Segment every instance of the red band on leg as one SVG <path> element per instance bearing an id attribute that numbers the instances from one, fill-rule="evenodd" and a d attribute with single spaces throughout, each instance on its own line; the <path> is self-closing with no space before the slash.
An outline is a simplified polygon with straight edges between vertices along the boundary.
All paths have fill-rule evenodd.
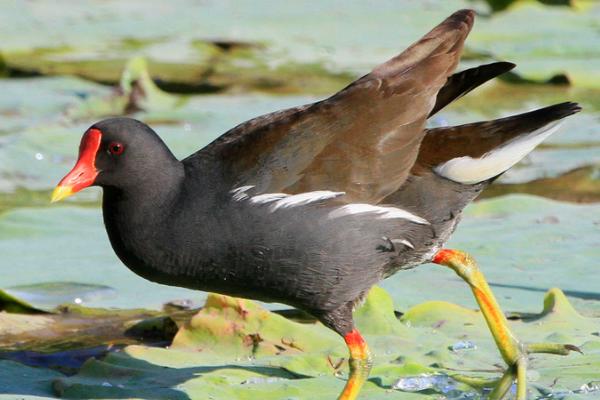
<path id="1" fill-rule="evenodd" d="M 370 357 L 368 347 L 362 336 L 357 329 L 353 329 L 343 337 L 346 343 L 350 353 L 349 365 L 350 369 L 350 376 L 343 391 L 338 398 L 338 400 L 355 400 L 368 377 L 370 369 Z"/>
<path id="2" fill-rule="evenodd" d="M 455 257 L 457 252 L 453 250 L 449 249 L 440 249 L 434 256 L 432 260 L 433 263 L 440 264 L 444 264 L 448 262 L 452 257 Z"/>
<path id="3" fill-rule="evenodd" d="M 365 341 L 357 329 L 354 329 L 343 337 L 345 341 L 348 346 L 364 346 L 365 342 Z"/>
<path id="4" fill-rule="evenodd" d="M 364 339 L 357 329 L 354 329 L 343 337 L 351 354 L 351 358 L 360 359 L 365 359 L 368 357 L 368 353 L 366 341 Z"/>

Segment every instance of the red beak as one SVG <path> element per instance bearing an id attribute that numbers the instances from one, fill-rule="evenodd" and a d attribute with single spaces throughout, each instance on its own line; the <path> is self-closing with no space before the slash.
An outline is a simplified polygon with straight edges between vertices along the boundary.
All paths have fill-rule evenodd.
<path id="1" fill-rule="evenodd" d="M 84 135 L 81 142 L 79 152 L 79 157 L 77 162 L 73 169 L 62 179 L 52 193 L 51 202 L 59 201 L 93 184 L 98 174 L 95 164 L 96 155 L 100 146 L 102 133 L 97 129 L 90 129 Z"/>

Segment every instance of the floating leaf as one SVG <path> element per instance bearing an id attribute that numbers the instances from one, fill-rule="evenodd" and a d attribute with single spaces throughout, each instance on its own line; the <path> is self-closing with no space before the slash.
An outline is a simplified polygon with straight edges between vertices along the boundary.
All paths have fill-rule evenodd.
<path id="1" fill-rule="evenodd" d="M 37 284 L 19 285 L 4 289 L 4 293 L 33 305 L 38 309 L 48 311 L 62 304 L 72 303 L 77 304 L 83 304 L 92 301 L 108 297 L 114 297 L 116 293 L 113 288 L 103 285 L 88 284 L 73 282 L 45 282 Z"/>
<path id="2" fill-rule="evenodd" d="M 217 398 L 244 399 L 259 395 L 266 399 L 294 396 L 301 398 L 332 398 L 342 389 L 343 381 L 335 377 L 332 363 L 345 356 L 342 340 L 320 324 L 299 324 L 263 309 L 252 302 L 219 295 L 210 295 L 206 306 L 178 333 L 171 348 L 163 349 L 140 346 L 129 346 L 121 353 L 110 353 L 103 361 L 89 360 L 76 376 L 55 380 L 54 388 L 63 397 L 116 396 L 165 396 L 169 398 L 204 398 L 209 395 Z M 432 374 L 443 374 L 467 382 L 455 373 L 460 369 L 461 375 L 491 378 L 500 376 L 500 372 L 486 372 L 500 359 L 480 312 L 443 302 L 432 302 L 413 307 L 398 321 L 390 306 L 391 300 L 381 289 L 375 288 L 370 294 L 363 309 L 357 311 L 357 326 L 364 331 L 375 358 L 375 365 L 363 395 L 369 398 L 405 398 L 406 393 L 389 390 L 399 378 Z M 537 377 L 534 384 L 538 390 L 547 389 L 558 376 L 562 387 L 576 389 L 600 366 L 600 341 L 591 334 L 600 327 L 600 320 L 580 317 L 559 290 L 552 290 L 546 296 L 542 313 L 509 323 L 517 336 L 526 342 L 550 340 L 555 336 L 585 347 L 585 354 L 562 357 L 538 354 L 530 363 L 531 375 Z M 454 352 L 447 347 L 458 340 L 468 340 L 478 344 L 477 349 L 467 352 Z M 418 395 L 420 399 L 437 398 L 438 394 L 425 392 Z M 565 376 L 557 365 L 571 370 Z M 456 381 L 461 390 L 474 391 Z M 286 338 L 293 338 L 296 346 L 290 346 Z M 300 365 L 309 366 L 313 369 L 293 369 Z M 345 362 L 340 369 L 345 374 L 347 366 Z"/>
<path id="3" fill-rule="evenodd" d="M 15 398 L 28 400 L 56 399 L 51 390 L 51 381 L 62 375 L 58 372 L 46 369 L 28 367 L 18 363 L 11 361 L 0 360 L 0 399 L 7 400 L 14 400 Z"/>
<path id="4" fill-rule="evenodd" d="M 31 313 L 35 314 L 44 312 L 42 310 L 35 307 L 26 301 L 4 290 L 0 290 L 0 311 L 15 313 L 23 313 L 27 314 Z"/>
<path id="5" fill-rule="evenodd" d="M 591 166 L 581 167 L 565 173 L 557 177 L 549 178 L 541 178 L 525 183 L 496 183 L 492 185 L 483 192 L 481 198 L 489 198 L 511 193 L 523 193 L 535 195 L 562 201 L 567 201 L 579 203 L 596 203 L 600 202 L 600 164 Z"/>

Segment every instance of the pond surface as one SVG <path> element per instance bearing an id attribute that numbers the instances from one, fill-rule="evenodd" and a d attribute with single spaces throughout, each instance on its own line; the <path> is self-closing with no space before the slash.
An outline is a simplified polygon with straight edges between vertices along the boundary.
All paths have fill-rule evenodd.
<path id="1" fill-rule="evenodd" d="M 81 134 L 98 119 L 127 113 L 152 125 L 178 157 L 184 158 L 237 124 L 260 114 L 322 99 L 386 59 L 393 56 L 458 7 L 475 7 L 481 13 L 468 40 L 461 69 L 499 59 L 517 63 L 514 76 L 487 84 L 439 113 L 430 122 L 431 126 L 452 125 L 505 116 L 564 101 L 579 101 L 584 111 L 566 120 L 560 130 L 499 180 L 504 195 L 471 204 L 449 246 L 471 252 L 479 262 L 505 311 L 540 313 L 544 292 L 553 287 L 561 288 L 574 308 L 583 316 L 600 318 L 600 22 L 600 3 L 579 1 L 577 9 L 544 6 L 527 2 L 490 16 L 484 1 L 381 1 L 368 6 L 363 2 L 237 2 L 178 0 L 162 4 L 138 0 L 125 2 L 92 0 L 64 3 L 42 0 L 0 3 L 0 186 L 0 289 L 46 311 L 65 303 L 97 307 L 161 309 L 165 303 L 180 299 L 193 306 L 202 306 L 208 294 L 154 284 L 135 275 L 122 265 L 110 248 L 102 222 L 98 190 L 86 190 L 60 205 L 49 205 L 50 191 L 74 163 Z M 382 284 L 391 297 L 395 309 L 404 312 L 429 300 L 443 300 L 470 308 L 476 307 L 467 286 L 446 269 L 430 265 L 397 274 Z M 559 200 L 543 186 L 575 169 L 586 167 L 586 179 L 564 183 L 569 201 L 585 190 L 586 204 Z M 53 370 L 26 370 L 18 363 L 5 370 L 35 377 L 37 386 L 22 395 L 49 396 L 47 382 L 63 375 Z M 144 86 L 147 95 L 132 106 L 130 92 L 133 82 Z M 570 84 L 554 85 L 545 82 L 560 74 Z M 267 309 L 280 309 L 288 306 L 269 304 Z M 194 362 L 181 357 L 179 366 Z M 581 385 L 591 380 L 590 376 L 581 376 Z M 139 359 L 151 360 L 153 356 L 145 353 Z M 69 391 L 76 380 L 64 383 Z M 509 194 L 516 191 L 541 195 Z M 95 374 L 94 365 L 84 373 Z M 280 388 L 281 381 L 267 382 Z M 109 361 L 118 366 L 125 360 Z"/>

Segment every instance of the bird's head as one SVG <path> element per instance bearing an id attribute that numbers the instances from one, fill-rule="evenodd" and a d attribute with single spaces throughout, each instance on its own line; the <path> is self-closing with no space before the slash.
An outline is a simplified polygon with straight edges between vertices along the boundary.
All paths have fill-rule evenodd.
<path id="1" fill-rule="evenodd" d="M 52 202 L 59 201 L 89 186 L 97 186 L 122 188 L 135 182 L 141 182 L 156 172 L 154 166 L 160 165 L 164 158 L 169 161 L 176 160 L 170 151 L 154 131 L 144 123 L 130 118 L 112 118 L 104 120 L 93 125 L 85 132 L 81 140 L 78 159 L 74 167 L 59 183 L 52 193 Z"/>

